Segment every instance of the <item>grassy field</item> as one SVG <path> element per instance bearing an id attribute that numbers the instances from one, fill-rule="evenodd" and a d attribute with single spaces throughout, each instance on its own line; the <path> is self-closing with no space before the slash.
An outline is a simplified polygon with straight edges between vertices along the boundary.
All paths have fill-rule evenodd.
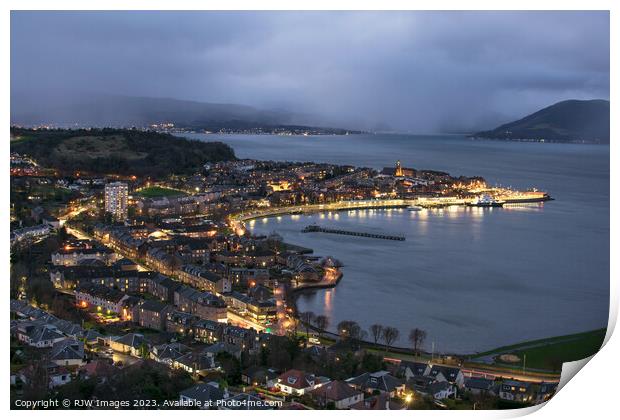
<path id="1" fill-rule="evenodd" d="M 167 197 L 185 195 L 183 191 L 163 187 L 155 186 L 144 188 L 136 192 L 136 195 L 147 198 L 162 197 Z"/>
<path id="2" fill-rule="evenodd" d="M 606 333 L 605 328 L 582 333 L 530 341 L 501 347 L 473 355 L 465 356 L 469 360 L 468 365 L 477 366 L 475 359 L 486 356 L 494 356 L 496 367 L 512 369 L 522 371 L 524 356 L 526 360 L 526 369 L 539 372 L 548 372 L 552 374 L 559 371 L 563 362 L 579 360 L 593 355 L 600 349 Z M 369 352 L 389 358 L 405 360 L 429 360 L 430 356 L 426 354 L 415 356 L 409 352 L 405 353 L 391 349 L 387 353 L 382 346 L 364 345 Z M 505 354 L 516 355 L 520 361 L 512 363 L 500 361 L 497 356 Z M 331 345 L 336 341 L 321 336 L 322 345 Z M 488 365 L 482 362 L 478 364 L 483 367 Z"/>
<path id="3" fill-rule="evenodd" d="M 516 355 L 520 361 L 513 364 L 514 366 L 522 365 L 524 357 L 528 368 L 551 370 L 558 370 L 563 362 L 579 360 L 590 356 L 596 353 L 602 345 L 606 332 L 605 328 L 582 333 L 526 342 L 509 346 L 502 347 L 476 355 L 476 357 L 488 355 L 494 355 L 507 354 Z M 501 364 L 510 365 L 510 363 L 500 362 Z"/>
<path id="4" fill-rule="evenodd" d="M 147 153 L 142 153 L 130 150 L 127 144 L 126 139 L 119 135 L 114 135 L 110 136 L 80 136 L 66 139 L 54 150 L 62 156 L 70 156 L 74 158 L 82 156 L 89 158 L 106 158 L 116 154 L 122 156 L 124 159 L 131 160 L 141 159 L 147 156 Z"/>

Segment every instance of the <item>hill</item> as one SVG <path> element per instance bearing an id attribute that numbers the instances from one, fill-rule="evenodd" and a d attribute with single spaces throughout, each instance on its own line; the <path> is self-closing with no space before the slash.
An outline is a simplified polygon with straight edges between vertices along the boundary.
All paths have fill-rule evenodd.
<path id="1" fill-rule="evenodd" d="M 11 127 L 11 152 L 24 153 L 34 157 L 41 165 L 70 173 L 77 171 L 85 173 L 103 174 L 141 175 L 160 177 L 172 174 L 184 174 L 196 172 L 203 163 L 235 159 L 234 150 L 221 142 L 206 142 L 191 140 L 157 132 L 120 129 L 96 129 L 66 130 L 62 129 L 38 130 Z"/>
<path id="2" fill-rule="evenodd" d="M 557 103 L 525 117 L 519 120 L 502 125 L 493 130 L 476 133 L 472 137 L 513 140 L 539 140 L 569 142 L 609 143 L 610 133 L 610 103 L 606 100 L 568 100 Z"/>
<path id="3" fill-rule="evenodd" d="M 221 131 L 244 131 L 255 129 L 271 132 L 284 131 L 307 131 L 334 134 L 344 134 L 347 130 L 336 128 L 322 128 L 310 123 L 315 117 L 283 111 L 263 110 L 244 105 L 199 102 L 166 98 L 158 98 L 92 94 L 81 97 L 64 97 L 50 94 L 51 101 L 45 95 L 41 96 L 29 93 L 13 93 L 11 97 L 11 124 L 23 126 L 52 125 L 66 127 L 147 127 L 152 124 L 173 123 L 177 127 L 195 130 Z"/>

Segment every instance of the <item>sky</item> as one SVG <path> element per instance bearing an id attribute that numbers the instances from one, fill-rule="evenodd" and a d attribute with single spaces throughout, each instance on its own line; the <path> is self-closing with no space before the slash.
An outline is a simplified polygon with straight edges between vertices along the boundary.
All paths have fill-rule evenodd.
<path id="1" fill-rule="evenodd" d="M 94 93 L 173 98 L 206 102 L 244 104 L 264 109 L 285 110 L 310 116 L 318 123 L 349 128 L 386 129 L 423 133 L 488 129 L 564 99 L 609 99 L 609 14 L 605 12 L 161 12 L 58 12 L 12 11 L 11 16 L 11 106 L 19 105 L 20 97 L 36 92 L 43 103 Z"/>

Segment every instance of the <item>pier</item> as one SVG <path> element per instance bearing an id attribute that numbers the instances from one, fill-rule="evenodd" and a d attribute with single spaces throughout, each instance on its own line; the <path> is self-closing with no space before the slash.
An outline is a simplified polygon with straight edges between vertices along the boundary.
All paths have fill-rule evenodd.
<path id="1" fill-rule="evenodd" d="M 332 229 L 323 227 L 316 225 L 310 225 L 302 230 L 302 233 L 318 232 L 354 236 L 371 238 L 380 239 L 400 241 L 405 241 L 405 236 L 391 235 L 379 234 L 364 232 L 350 231 L 338 229 Z"/>

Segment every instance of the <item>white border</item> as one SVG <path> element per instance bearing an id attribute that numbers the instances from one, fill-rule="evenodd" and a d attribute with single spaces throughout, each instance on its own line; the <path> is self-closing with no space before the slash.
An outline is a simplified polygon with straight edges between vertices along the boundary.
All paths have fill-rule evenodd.
<path id="1" fill-rule="evenodd" d="M 525 0 L 517 1 L 463 0 L 422 1 L 384 0 L 377 2 L 362 0 L 354 1 L 328 0 L 300 1 L 272 0 L 252 1 L 248 0 L 208 1 L 177 0 L 173 2 L 158 0 L 145 1 L 133 0 L 90 1 L 86 3 L 75 0 L 58 0 L 53 2 L 41 0 L 4 0 L 2 4 L 3 12 L 0 26 L 2 34 L 2 80 L 5 96 L 1 109 L 6 131 L 10 123 L 10 69 L 8 61 L 10 54 L 10 10 L 215 10 L 466 10 L 610 10 L 611 50 L 611 83 L 610 87 L 611 115 L 616 117 L 616 102 L 618 86 L 614 77 L 619 72 L 617 48 L 620 23 L 618 1 L 604 0 L 576 1 Z M 484 418 L 499 418 L 514 417 L 529 414 L 536 418 L 564 418 L 607 417 L 607 413 L 617 412 L 615 397 L 620 364 L 614 356 L 620 354 L 617 336 L 610 338 L 617 319 L 619 298 L 617 264 L 611 258 L 611 287 L 610 324 L 605 347 L 588 362 L 588 368 L 581 372 L 572 380 L 541 410 L 536 408 L 513 411 L 476 412 L 474 416 Z M 617 121 L 611 118 L 612 143 L 610 161 L 611 165 L 611 256 L 618 249 L 615 237 L 617 225 L 613 217 L 617 208 L 617 198 L 618 172 L 613 165 L 619 163 L 615 142 L 619 141 Z M 144 414 L 131 411 L 114 412 L 94 411 L 86 413 L 78 411 L 12 412 L 20 417 L 43 416 L 51 418 L 75 418 L 87 415 L 92 418 L 106 418 L 111 415 L 122 418 Z M 443 411 L 421 412 L 400 411 L 388 415 L 425 418 L 472 417 L 473 412 L 449 412 Z M 2 242 L 4 274 L 3 297 L 0 301 L 0 313 L 8 314 L 8 298 L 9 244 L 7 239 Z M 314 416 L 329 417 L 354 416 L 358 418 L 369 418 L 377 416 L 371 412 L 344 412 L 323 411 L 319 413 L 305 412 L 294 413 L 299 417 Z M 9 410 L 8 346 L 1 346 L 5 375 L 1 393 L 4 409 Z M 9 184 L 9 163 L 6 157 L 9 153 L 9 143 L 6 136 L 2 144 L 5 158 L 2 162 L 2 190 L 8 198 Z M 216 415 L 222 418 L 239 417 L 239 412 L 213 411 L 208 412 L 184 411 L 182 415 L 186 418 L 195 418 Z M 4 239 L 9 237 L 9 207 L 7 201 L 0 209 L 0 218 L 3 224 Z M 290 416 L 290 411 L 268 412 L 251 411 L 250 416 L 257 419 Z M 149 412 L 148 416 L 158 417 L 178 414 L 166 412 Z M 565 367 L 564 372 L 579 370 L 577 362 Z M 8 319 L 4 328 L 3 337 L 8 337 Z"/>

